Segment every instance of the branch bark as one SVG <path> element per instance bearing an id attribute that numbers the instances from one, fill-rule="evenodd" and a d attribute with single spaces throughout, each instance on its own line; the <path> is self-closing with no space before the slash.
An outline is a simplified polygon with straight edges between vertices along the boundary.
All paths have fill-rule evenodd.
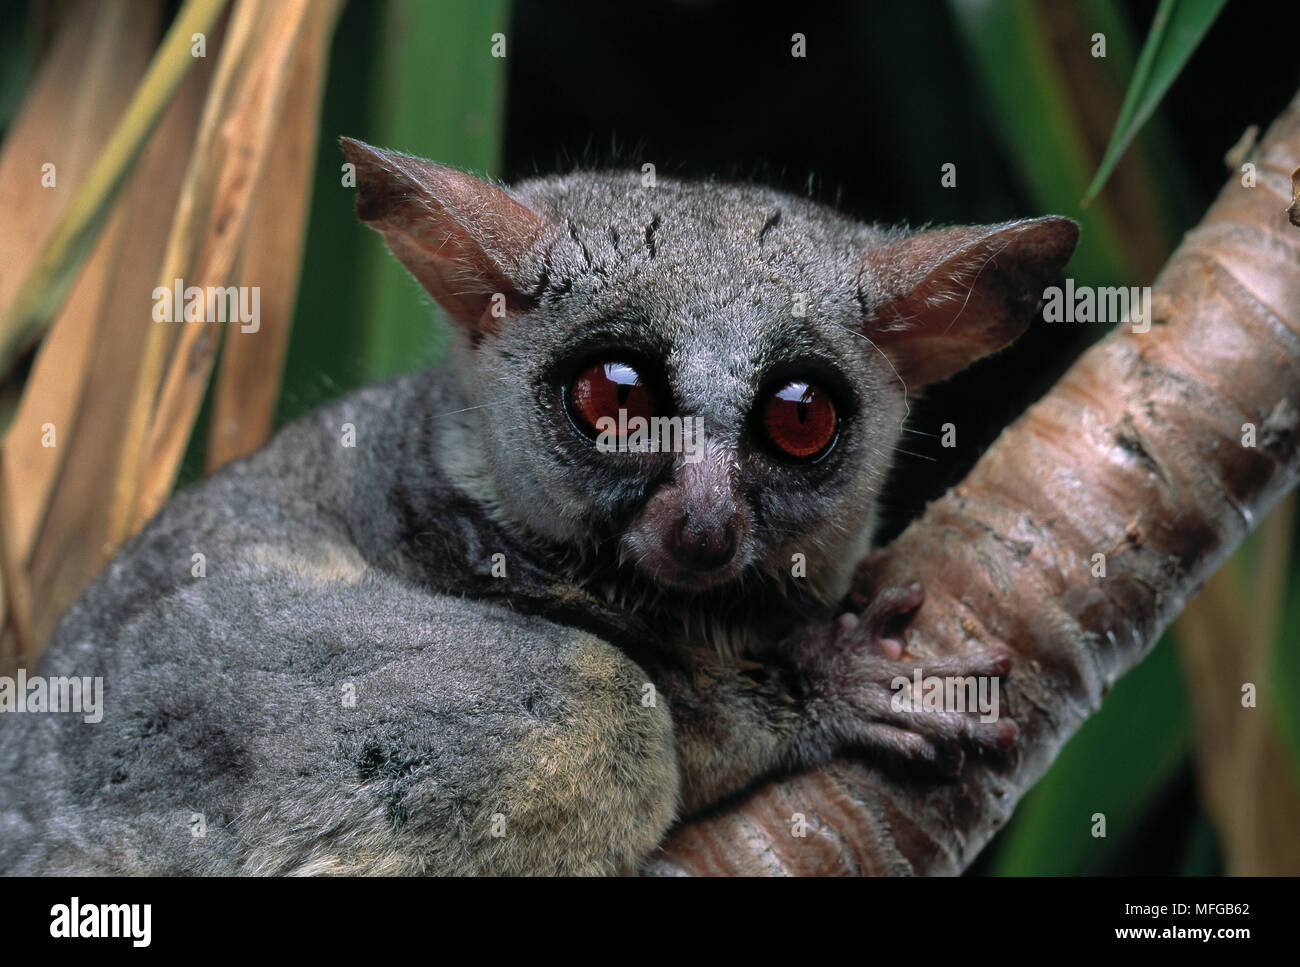
<path id="1" fill-rule="evenodd" d="M 742 801 L 676 830 L 647 869 L 649 873 L 706 875 L 958 873 L 970 863 L 1118 677 L 1139 661 L 1190 597 L 1300 476 L 1300 230 L 1287 219 L 1294 172 L 1300 164 L 1300 98 L 1298 94 L 1252 154 L 1258 185 L 1249 189 L 1235 173 L 1197 229 L 1189 233 L 1154 283 L 1150 332 L 1118 328 L 1083 355 L 1053 390 L 1003 433 L 962 484 L 934 503 L 862 574 L 866 588 L 922 579 L 928 598 L 908 629 L 908 653 L 928 656 L 1002 641 L 1017 658 L 1002 693 L 1002 708 L 1022 729 L 1010 760 L 968 761 L 956 781 L 944 784 L 900 777 L 848 759 L 764 786 Z M 806 836 L 791 835 L 792 815 L 806 816 Z M 1105 554 L 1106 577 L 1093 577 L 1094 554 Z"/>

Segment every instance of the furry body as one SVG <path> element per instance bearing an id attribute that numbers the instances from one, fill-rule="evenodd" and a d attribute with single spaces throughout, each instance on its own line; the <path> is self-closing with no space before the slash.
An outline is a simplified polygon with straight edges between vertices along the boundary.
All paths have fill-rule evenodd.
<path id="1" fill-rule="evenodd" d="M 70 715 L 14 715 L 0 721 L 0 873 L 619 873 L 639 870 L 671 824 L 782 770 L 817 764 L 845 746 L 932 759 L 937 742 L 1005 743 L 1010 733 L 955 717 L 894 714 L 884 683 L 913 667 L 870 652 L 879 614 L 836 622 L 834 610 L 869 543 L 875 506 L 906 409 L 904 380 L 936 379 L 1012 338 L 1040 276 L 1056 271 L 1074 242 L 1061 219 L 920 235 L 862 225 L 823 207 L 761 188 L 667 181 L 646 192 L 632 175 L 575 175 L 530 181 L 509 194 L 448 168 L 346 142 L 359 171 L 359 212 L 463 328 L 452 364 L 355 393 L 284 428 L 263 451 L 180 493 L 123 549 L 60 624 L 37 673 L 104 677 L 105 719 L 93 727 Z M 670 455 L 609 457 L 579 438 L 559 401 L 567 365 L 598 353 L 634 352 L 662 370 L 676 411 L 705 419 L 704 461 L 687 467 Z M 754 444 L 754 413 L 771 375 L 794 365 L 835 387 L 843 415 L 833 451 L 814 464 L 787 465 Z M 728 528 L 726 566 L 690 584 L 661 543 L 681 515 L 682 526 Z M 1001 657 L 975 657 L 959 670 L 1000 675 Z M 496 295 L 510 305 L 503 318 L 487 310 Z"/>

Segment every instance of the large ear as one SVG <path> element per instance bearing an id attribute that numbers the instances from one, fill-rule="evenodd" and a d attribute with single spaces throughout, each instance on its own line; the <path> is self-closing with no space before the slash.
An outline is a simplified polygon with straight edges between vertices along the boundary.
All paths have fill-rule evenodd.
<path id="1" fill-rule="evenodd" d="M 917 387 L 943 379 L 1009 344 L 1024 331 L 1043 296 L 1043 287 L 1057 277 L 1072 254 L 1078 237 L 1078 224 L 1064 217 L 1050 216 L 987 226 L 952 227 L 910 235 L 868 251 L 859 279 L 859 294 L 872 313 L 863 330 L 891 361 L 908 387 Z"/>
<path id="2" fill-rule="evenodd" d="M 528 301 L 518 287 L 525 256 L 544 228 L 543 218 L 503 190 L 456 169 L 343 137 L 340 143 L 346 159 L 356 166 L 356 211 L 360 219 L 381 233 L 393 254 L 455 320 L 475 335 L 492 324 L 492 297 L 500 292 L 511 309 Z"/>

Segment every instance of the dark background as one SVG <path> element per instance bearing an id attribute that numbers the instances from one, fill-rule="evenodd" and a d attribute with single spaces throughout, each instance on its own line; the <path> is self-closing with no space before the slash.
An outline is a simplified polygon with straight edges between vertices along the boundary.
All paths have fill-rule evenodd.
<path id="1" fill-rule="evenodd" d="M 655 163 L 660 173 L 756 180 L 833 204 L 866 221 L 963 224 L 1039 214 L 1001 146 L 946 4 L 934 2 L 835 2 L 768 4 L 731 0 L 618 4 L 601 0 L 523 0 L 514 7 L 503 172 L 506 181 L 578 166 Z M 1300 4 L 1236 2 L 1222 14 L 1165 99 L 1160 114 L 1162 133 L 1182 162 L 1180 191 L 1172 200 L 1177 233 L 1193 226 L 1227 178 L 1223 156 L 1250 123 L 1266 124 L 1294 94 L 1300 79 Z M 1050 386 L 1098 330 L 1047 330 L 1039 326 L 1005 353 L 930 391 L 917 407 L 887 499 L 886 536 L 895 532 L 965 473 L 1001 428 Z M 1120 5 L 1138 42 L 1145 36 L 1158 4 L 1149 0 Z M 938 448 L 938 428 L 953 412 L 962 416 L 957 452 Z M 959 165 L 958 189 L 941 188 L 938 167 L 948 160 Z M 789 37 L 797 31 L 807 35 L 808 58 L 791 58 Z"/>

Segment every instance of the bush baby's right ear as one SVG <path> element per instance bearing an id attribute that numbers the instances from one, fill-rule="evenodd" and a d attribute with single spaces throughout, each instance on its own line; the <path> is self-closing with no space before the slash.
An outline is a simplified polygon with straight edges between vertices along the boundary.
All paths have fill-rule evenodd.
<path id="1" fill-rule="evenodd" d="M 357 217 L 381 233 L 392 253 L 461 327 L 478 336 L 498 321 L 491 311 L 493 296 L 501 293 L 509 310 L 527 306 L 528 296 L 519 287 L 528 253 L 542 233 L 546 223 L 537 213 L 502 189 L 456 169 L 347 138 L 340 141 L 345 158 L 356 166 Z"/>
<path id="2" fill-rule="evenodd" d="M 858 283 L 859 296 L 870 312 L 863 330 L 891 361 L 907 387 L 917 387 L 941 380 L 1009 344 L 1026 329 L 1046 285 L 1056 278 L 1071 256 L 1078 238 L 1078 225 L 1067 217 L 1049 216 L 988 225 L 962 226 L 915 233 L 867 251 Z"/>

